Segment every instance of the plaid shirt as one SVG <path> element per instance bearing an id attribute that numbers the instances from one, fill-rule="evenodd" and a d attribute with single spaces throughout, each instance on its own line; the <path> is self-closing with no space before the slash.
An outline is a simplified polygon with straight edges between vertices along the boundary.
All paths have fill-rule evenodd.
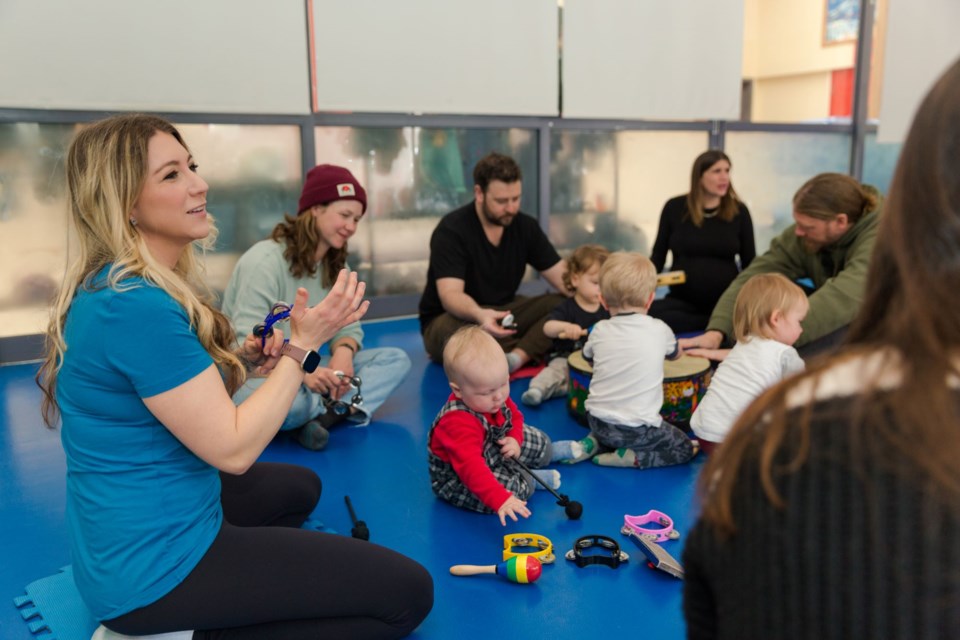
<path id="1" fill-rule="evenodd" d="M 512 427 L 512 412 L 506 404 L 502 409 L 505 419 L 501 426 L 492 425 L 484 415 L 470 409 L 459 399 L 452 397 L 441 409 L 431 426 L 428 443 L 432 441 L 431 437 L 442 417 L 452 411 L 463 411 L 474 417 L 485 433 L 482 455 L 488 467 L 499 483 L 521 500 L 527 500 L 535 489 L 535 482 L 524 475 L 518 466 L 504 458 L 500 452 L 501 447 L 496 441 L 508 435 Z M 462 481 L 451 464 L 443 460 L 428 448 L 429 468 L 432 490 L 439 497 L 458 507 L 485 513 L 494 513 L 493 509 L 484 504 Z M 520 459 L 529 465 L 540 458 L 549 441 L 548 436 L 536 428 L 524 423 Z"/>

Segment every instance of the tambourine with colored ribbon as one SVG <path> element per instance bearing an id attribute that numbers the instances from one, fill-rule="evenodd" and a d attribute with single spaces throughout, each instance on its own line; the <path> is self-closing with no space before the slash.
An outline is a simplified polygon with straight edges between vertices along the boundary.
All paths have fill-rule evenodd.
<path id="1" fill-rule="evenodd" d="M 271 336 L 273 332 L 273 326 L 277 323 L 289 318 L 290 314 L 291 306 L 283 302 L 277 302 L 272 306 L 265 319 L 264 322 L 256 324 L 253 328 L 252 333 L 256 336 L 261 338 L 261 347 L 264 349 L 267 337 Z"/>

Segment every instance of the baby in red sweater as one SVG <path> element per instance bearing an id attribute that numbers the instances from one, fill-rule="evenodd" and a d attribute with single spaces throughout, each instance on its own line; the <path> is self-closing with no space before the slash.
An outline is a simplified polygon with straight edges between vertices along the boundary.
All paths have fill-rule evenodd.
<path id="1" fill-rule="evenodd" d="M 505 526 L 507 516 L 517 522 L 517 516 L 530 517 L 526 501 L 539 484 L 510 459 L 517 458 L 533 469 L 539 478 L 556 491 L 560 485 L 560 474 L 555 470 L 540 469 L 551 461 L 551 441 L 544 432 L 523 422 L 523 415 L 509 396 L 509 368 L 503 350 L 492 337 L 475 324 L 459 329 L 448 341 L 443 352 L 444 367 L 452 392 L 432 424 L 428 438 L 431 485 L 436 495 L 456 506 L 485 513 L 496 513 Z"/>

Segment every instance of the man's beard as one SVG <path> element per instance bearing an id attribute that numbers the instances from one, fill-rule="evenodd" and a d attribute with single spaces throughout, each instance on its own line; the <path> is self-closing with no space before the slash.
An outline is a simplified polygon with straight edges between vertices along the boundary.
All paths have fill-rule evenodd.
<path id="1" fill-rule="evenodd" d="M 499 218 L 496 217 L 490 212 L 485 203 L 482 204 L 482 212 L 485 219 L 491 224 L 504 227 L 510 226 L 518 214 L 505 214 Z"/>

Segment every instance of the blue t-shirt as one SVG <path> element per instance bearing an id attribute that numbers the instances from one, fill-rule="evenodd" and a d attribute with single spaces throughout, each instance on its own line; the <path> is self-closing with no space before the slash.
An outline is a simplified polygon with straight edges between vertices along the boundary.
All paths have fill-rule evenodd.
<path id="1" fill-rule="evenodd" d="M 68 313 L 65 328 L 66 351 L 57 382 L 57 397 L 62 415 L 62 439 L 67 461 L 67 520 L 77 588 L 96 619 L 110 619 L 152 603 L 175 588 L 201 560 L 220 529 L 222 519 L 219 472 L 187 449 L 150 412 L 141 400 L 167 391 L 195 377 L 214 363 L 191 328 L 185 310 L 163 290 L 135 278 L 122 281 L 126 290 L 79 288 Z"/>

